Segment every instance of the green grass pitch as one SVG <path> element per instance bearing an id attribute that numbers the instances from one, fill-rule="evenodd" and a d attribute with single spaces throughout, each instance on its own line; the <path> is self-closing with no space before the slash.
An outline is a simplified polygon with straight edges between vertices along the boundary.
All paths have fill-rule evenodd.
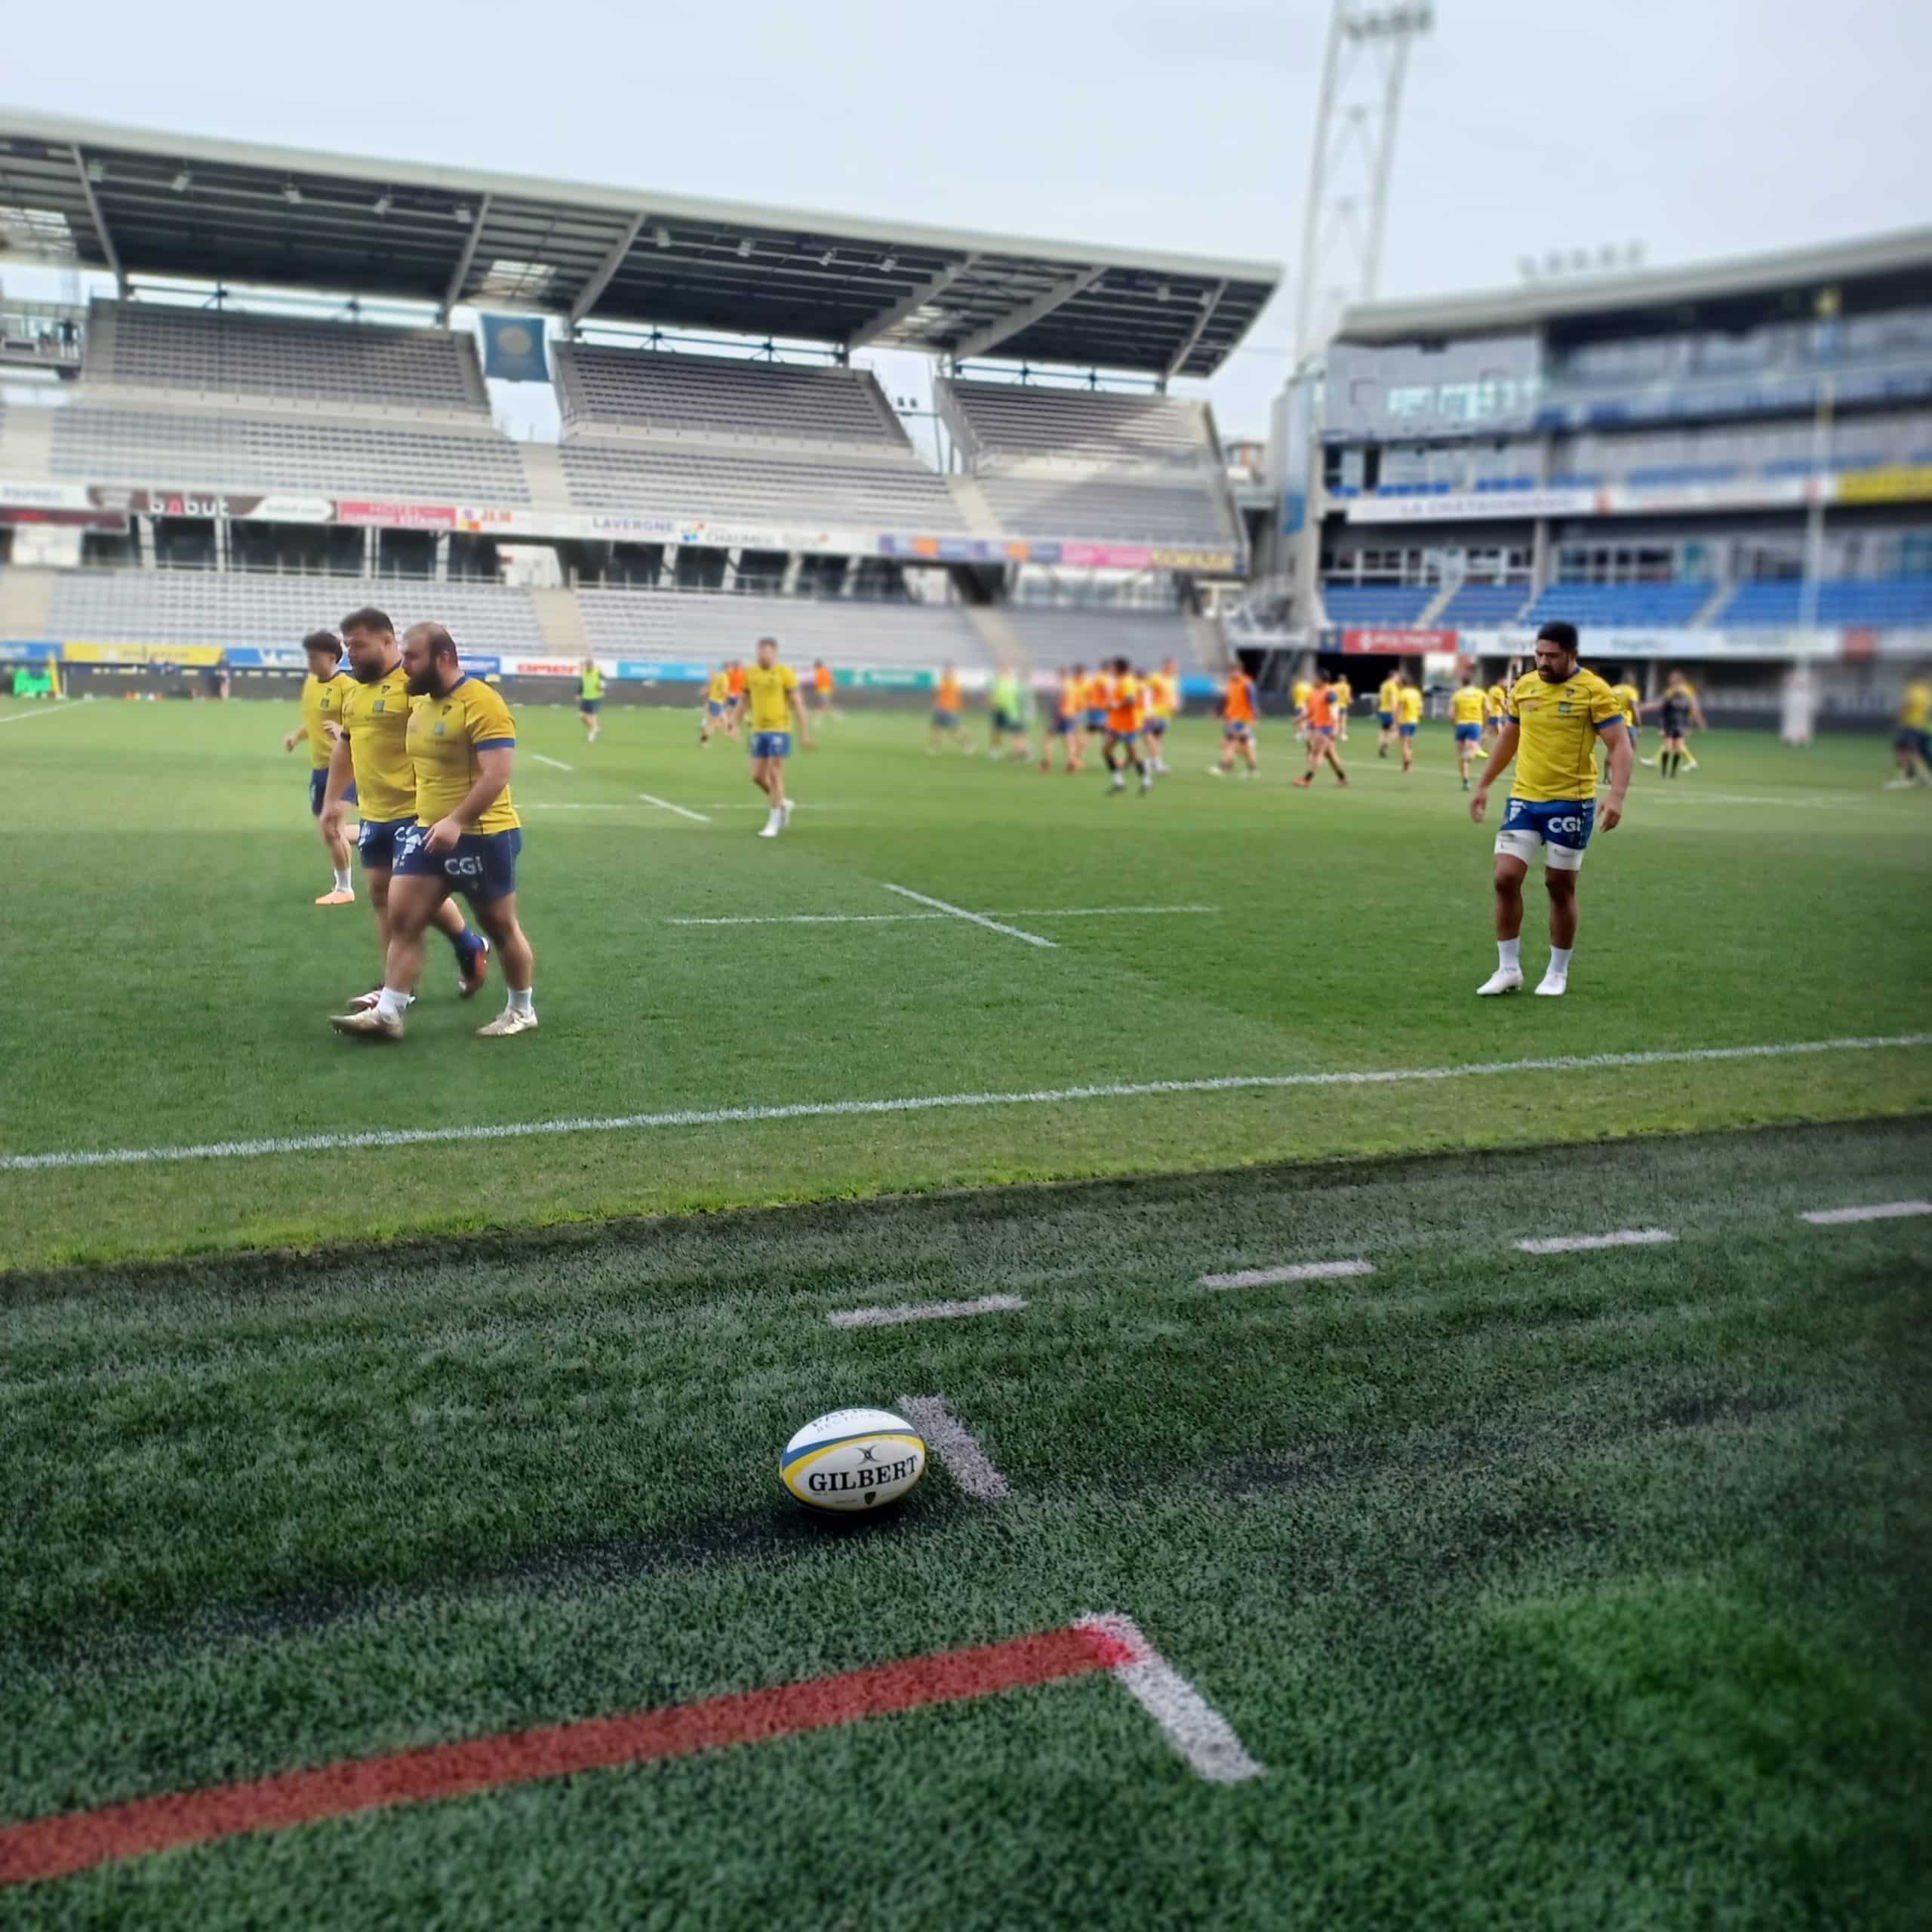
<path id="1" fill-rule="evenodd" d="M 736 745 L 698 751 L 684 713 L 614 710 L 595 747 L 560 708 L 521 716 L 522 909 L 537 953 L 540 1033 L 485 1043 L 437 953 L 404 1044 L 340 1042 L 325 1016 L 374 971 L 366 907 L 315 909 L 327 878 L 279 709 L 0 703 L 0 808 L 13 838 L 0 961 L 0 1924 L 783 1927 L 1918 1927 L 1932 1863 L 1932 1213 L 1820 1225 L 1807 1212 L 1931 1199 L 1932 958 L 1925 797 L 1885 792 L 1883 744 L 1709 737 L 1694 777 L 1639 776 L 1627 825 L 1592 848 L 1570 995 L 1487 1002 L 1489 832 L 1469 825 L 1440 727 L 1405 780 L 1356 724 L 1349 792 L 1291 793 L 1288 734 L 1265 731 L 1262 783 L 1211 779 L 1211 728 L 1188 723 L 1152 797 L 924 751 L 922 718 L 844 717 L 795 765 L 793 829 L 768 842 Z M 220 1839 L 15 1885 L 7 1861 L 34 1821 L 411 1749 L 699 1701 L 1054 1631 L 1094 1611 L 1131 1617 L 1266 1770 L 1237 1785 L 1206 1782 L 1104 1672 L 711 1751 Z M 985 1502 L 939 1463 L 902 1511 L 845 1529 L 811 1521 L 779 1489 L 777 1448 L 811 1414 L 942 1396 L 1005 1482 Z M 962 1318 L 845 1328 L 832 1312 L 999 1296 L 1024 1305 Z M 349 1136 L 639 1117 L 645 1124 L 358 1147 Z M 1341 1260 L 1373 1272 L 1217 1288 L 1201 1276 Z M 1521 1240 L 1624 1230 L 1670 1238 L 1536 1254 Z M 121 1149 L 125 1164 L 20 1165 Z M 1533 890 L 1525 965 L 1545 949 Z"/>

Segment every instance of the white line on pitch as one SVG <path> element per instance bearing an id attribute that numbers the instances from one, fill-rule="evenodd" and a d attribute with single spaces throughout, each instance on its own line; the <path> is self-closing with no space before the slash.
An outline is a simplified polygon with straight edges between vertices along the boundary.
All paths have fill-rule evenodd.
<path id="1" fill-rule="evenodd" d="M 1835 1225 L 1932 1214 L 1932 1203 L 1922 1200 L 1906 1200 L 1887 1203 L 1809 1211 L 1801 1214 L 1800 1219 L 1815 1225 Z"/>
<path id="2" fill-rule="evenodd" d="M 669 918 L 664 923 L 680 926 L 731 926 L 769 924 L 868 924 L 937 921 L 954 915 L 944 911 L 869 915 L 838 913 L 776 915 L 728 915 Z M 1201 906 L 1149 906 L 1109 907 L 1034 908 L 998 915 L 1001 917 L 1063 918 L 1215 913 L 1220 908 Z"/>
<path id="3" fill-rule="evenodd" d="M 569 764 L 546 755 L 533 752 L 531 755 L 536 761 L 566 773 L 574 773 L 574 768 Z"/>
<path id="4" fill-rule="evenodd" d="M 909 1304 L 872 1306 L 829 1312 L 826 1318 L 832 1326 L 846 1328 L 900 1324 L 924 1320 L 958 1318 L 991 1312 L 1021 1311 L 1027 1306 L 1023 1297 L 1012 1294 L 995 1294 L 975 1299 Z"/>
<path id="5" fill-rule="evenodd" d="M 1617 1230 L 1603 1234 L 1521 1239 L 1515 1244 L 1519 1250 L 1537 1255 L 1603 1249 L 1626 1246 L 1665 1244 L 1675 1240 L 1674 1234 L 1657 1228 Z"/>
<path id="6" fill-rule="evenodd" d="M 653 795 L 640 792 L 638 796 L 645 803 L 698 823 L 710 823 L 709 820 L 705 814 L 675 804 Z"/>
<path id="7" fill-rule="evenodd" d="M 1438 1066 L 1224 1075 L 1065 1087 L 731 1106 L 443 1127 L 329 1131 L 298 1136 L 209 1143 L 0 1155 L 0 1172 L 56 1170 L 534 1138 L 589 1133 L 709 1127 L 801 1119 L 909 1114 L 938 1110 L 1066 1103 L 1148 1096 L 1415 1084 L 1549 1072 L 1566 1072 L 1932 1047 L 1932 1032 L 1691 1049 L 1672 1049 L 1537 1057 Z"/>
<path id="8" fill-rule="evenodd" d="M 1127 1660 L 1109 1667 L 1110 1673 L 1150 1715 L 1168 1741 L 1198 1776 L 1211 1782 L 1233 1783 L 1263 1775 L 1266 1767 L 1248 1753 L 1230 1724 L 1153 1647 L 1134 1622 L 1122 1615 L 1103 1614 L 1081 1617 L 1075 1626 L 1106 1635 L 1132 1652 Z"/>
<path id="9" fill-rule="evenodd" d="M 908 1395 L 900 1398 L 900 1408 L 950 1472 L 961 1488 L 975 1500 L 988 1502 L 1004 1500 L 1011 1494 L 1008 1483 L 992 1463 L 975 1436 L 959 1421 L 943 1397 Z"/>
<path id="10" fill-rule="evenodd" d="M 83 708 L 81 705 L 72 700 L 60 700 L 34 710 L 0 719 L 0 725 L 27 721 Z"/>
<path id="11" fill-rule="evenodd" d="M 1373 1265 L 1365 1260 L 1356 1259 L 1286 1264 L 1270 1267 L 1200 1275 L 1199 1284 L 1218 1290 L 1300 1281 L 1369 1275 L 1375 1272 Z"/>
<path id="12" fill-rule="evenodd" d="M 1105 916 L 1138 916 L 1217 914 L 1221 909 L 1214 906 L 1183 904 L 1068 908 L 1030 908 L 1000 912 L 995 915 L 1004 918 L 1082 918 Z"/>
<path id="13" fill-rule="evenodd" d="M 884 889 L 913 901 L 1038 948 L 1055 949 L 1058 943 L 942 900 L 888 881 L 879 881 Z"/>

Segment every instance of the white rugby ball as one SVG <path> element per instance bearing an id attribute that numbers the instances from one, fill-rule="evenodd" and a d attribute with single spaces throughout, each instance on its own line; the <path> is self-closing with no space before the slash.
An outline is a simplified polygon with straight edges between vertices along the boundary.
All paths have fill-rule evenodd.
<path id="1" fill-rule="evenodd" d="M 905 1418 L 881 1408 L 854 1407 L 833 1411 L 808 1423 L 790 1438 L 780 1456 L 780 1479 L 795 1499 L 808 1507 L 828 1512 L 863 1513 L 897 1502 L 910 1492 L 924 1473 L 928 1452 L 923 1438 Z"/>

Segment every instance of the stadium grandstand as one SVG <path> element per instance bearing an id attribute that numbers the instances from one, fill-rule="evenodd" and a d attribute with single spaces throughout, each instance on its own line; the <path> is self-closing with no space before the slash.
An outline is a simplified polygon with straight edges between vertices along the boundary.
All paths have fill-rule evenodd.
<path id="1" fill-rule="evenodd" d="M 675 681 L 770 629 L 793 651 L 897 679 L 952 660 L 980 675 L 1133 647 L 1209 670 L 1223 658 L 1212 592 L 1245 572 L 1248 548 L 1211 411 L 1170 385 L 1212 374 L 1251 325 L 1279 278 L 1273 265 L 953 232 L 149 132 L 12 110 L 0 116 L 0 256 L 87 278 L 82 300 L 22 306 L 0 375 L 0 635 L 9 652 L 129 659 L 211 651 L 251 669 L 290 660 L 304 630 L 365 599 L 445 613 L 509 675 L 605 656 L 620 681 Z M 932 358 L 934 409 L 917 442 L 864 357 L 886 349 Z M 506 434 L 497 412 L 509 382 L 539 385 L 555 435 Z"/>
<path id="2" fill-rule="evenodd" d="M 1813 666 L 1827 711 L 1876 716 L 1887 712 L 1906 663 L 1932 654 L 1932 230 L 1692 268 L 1546 281 L 1495 294 L 1375 303 L 1348 310 L 1321 374 L 1319 409 L 1306 447 L 1306 525 L 1273 552 L 1277 571 L 1292 556 L 1303 590 L 1288 610 L 1294 635 L 1371 659 L 1479 657 L 1494 670 L 1527 651 L 1536 625 L 1556 617 L 1577 622 L 1599 663 L 1625 663 L 1654 688 L 1669 663 L 1703 664 L 1706 706 L 1762 710 L 1792 666 Z M 1284 401 L 1275 445 L 1290 501 L 1301 493 Z"/>

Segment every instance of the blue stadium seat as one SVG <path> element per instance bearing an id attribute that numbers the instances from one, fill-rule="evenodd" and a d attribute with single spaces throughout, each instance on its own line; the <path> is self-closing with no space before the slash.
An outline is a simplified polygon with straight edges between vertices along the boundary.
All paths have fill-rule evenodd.
<path id="1" fill-rule="evenodd" d="M 1513 623 L 1528 598 L 1527 585 L 1464 584 L 1455 594 L 1440 614 L 1438 621 L 1445 626 L 1487 628 Z"/>
<path id="2" fill-rule="evenodd" d="M 1330 621 L 1342 624 L 1402 626 L 1415 624 L 1438 592 L 1432 586 L 1362 586 L 1335 584 L 1324 586 L 1324 601 Z"/>
<path id="3" fill-rule="evenodd" d="M 1711 595 L 1715 586 L 1704 581 L 1675 583 L 1562 584 L 1548 587 L 1524 615 L 1524 622 L 1537 623 L 1552 619 L 1567 619 L 1582 626 L 1680 628 L 1690 623 Z"/>

